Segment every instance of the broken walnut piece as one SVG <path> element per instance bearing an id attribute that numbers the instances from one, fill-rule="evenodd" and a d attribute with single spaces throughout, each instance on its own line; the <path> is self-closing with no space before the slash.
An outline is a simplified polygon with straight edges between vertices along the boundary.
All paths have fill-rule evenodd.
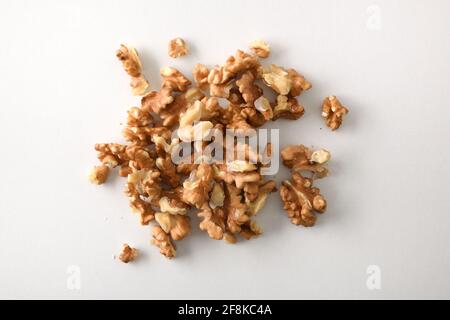
<path id="1" fill-rule="evenodd" d="M 148 126 L 153 123 L 153 118 L 151 114 L 147 111 L 141 109 L 141 108 L 137 107 L 133 107 L 128 110 L 127 123 L 128 126 L 137 127 L 143 127 Z"/>
<path id="2" fill-rule="evenodd" d="M 194 80 L 197 86 L 201 89 L 205 89 L 208 85 L 208 81 L 209 69 L 205 66 L 201 64 L 196 64 L 193 70 L 193 74 Z"/>
<path id="3" fill-rule="evenodd" d="M 291 181 L 287 180 L 283 181 L 280 191 L 280 195 L 284 204 L 284 209 L 288 212 L 288 216 L 293 224 L 302 225 L 306 227 L 310 227 L 314 225 L 316 221 L 316 217 L 314 212 L 323 213 L 326 209 L 327 203 L 325 199 L 320 193 L 320 189 L 312 186 L 312 180 L 304 177 L 299 172 L 293 172 Z"/>
<path id="4" fill-rule="evenodd" d="M 174 97 L 172 95 L 173 90 L 168 87 L 163 87 L 159 92 L 155 91 L 150 92 L 142 98 L 141 102 L 141 106 L 142 110 L 149 112 L 153 112 L 159 114 L 168 105 L 174 101 Z"/>
<path id="5" fill-rule="evenodd" d="M 234 56 L 230 56 L 226 61 L 224 65 L 215 67 L 209 72 L 208 79 L 208 83 L 218 85 L 227 83 L 232 78 L 238 74 L 247 70 L 253 69 L 255 70 L 261 66 L 257 57 L 246 53 L 241 50 L 237 50 L 236 54 Z"/>
<path id="6" fill-rule="evenodd" d="M 138 77 L 141 75 L 141 71 L 142 65 L 140 61 L 139 57 L 135 48 L 131 47 L 128 47 L 122 44 L 121 44 L 120 48 L 117 50 L 116 55 L 121 62 L 122 62 L 124 70 L 126 71 L 129 76 L 134 77 Z"/>
<path id="7" fill-rule="evenodd" d="M 213 209 L 217 207 L 223 207 L 224 203 L 225 196 L 223 187 L 221 183 L 219 182 L 214 182 L 214 183 L 210 196 L 209 206 Z"/>
<path id="8" fill-rule="evenodd" d="M 136 193 L 132 193 L 132 195 L 137 195 L 137 198 L 142 200 L 143 199 L 139 196 L 143 196 L 149 200 L 144 203 L 159 203 L 162 191 L 160 178 L 161 174 L 159 171 L 151 169 L 142 169 L 129 174 L 128 177 L 127 182 L 133 186 L 133 190 L 128 186 L 127 190 L 132 191 L 136 190 Z"/>
<path id="9" fill-rule="evenodd" d="M 265 42 L 262 40 L 258 39 L 256 40 L 255 40 L 250 43 L 250 47 L 257 56 L 261 58 L 267 58 L 270 54 L 270 46 Z"/>
<path id="10" fill-rule="evenodd" d="M 256 128 L 260 127 L 266 123 L 267 121 L 267 115 L 264 114 L 258 111 L 256 108 L 252 107 L 245 107 L 241 110 L 240 114 L 245 120 L 247 123 Z"/>
<path id="11" fill-rule="evenodd" d="M 144 200 L 143 199 L 133 183 L 127 183 L 125 189 L 125 193 L 129 198 L 129 204 L 131 209 L 136 212 L 140 215 L 140 221 L 141 225 L 148 225 L 150 221 L 154 220 L 154 212 L 150 203 Z"/>
<path id="12" fill-rule="evenodd" d="M 350 111 L 346 107 L 342 105 L 338 99 L 334 96 L 330 96 L 325 98 L 322 105 L 322 116 L 326 121 L 326 125 L 334 131 L 338 129 L 342 125 L 343 117 Z"/>
<path id="13" fill-rule="evenodd" d="M 186 215 L 188 207 L 181 199 L 182 193 L 183 192 L 182 187 L 180 187 L 170 190 L 164 190 L 163 192 L 164 196 L 159 200 L 159 208 L 162 213 L 167 213 L 175 215 Z"/>
<path id="14" fill-rule="evenodd" d="M 165 66 L 160 70 L 160 74 L 163 78 L 162 83 L 162 88 L 169 88 L 174 91 L 183 92 L 187 91 L 188 87 L 192 84 L 190 80 L 178 70 L 172 67 Z"/>
<path id="15" fill-rule="evenodd" d="M 246 239 L 247 240 L 249 240 L 262 234 L 263 232 L 262 228 L 256 223 L 257 222 L 252 220 L 242 225 L 240 233 L 240 235 Z"/>
<path id="16" fill-rule="evenodd" d="M 180 182 L 180 177 L 177 173 L 175 164 L 172 162 L 171 158 L 171 154 L 166 154 L 166 156 L 164 157 L 158 157 L 156 160 L 156 165 L 157 167 L 160 171 L 162 180 L 173 188 L 179 186 Z"/>
<path id="17" fill-rule="evenodd" d="M 126 154 L 129 161 L 128 166 L 136 170 L 145 169 L 150 169 L 154 167 L 155 163 L 154 159 L 151 155 L 149 150 L 139 145 L 131 145 L 126 148 Z"/>
<path id="18" fill-rule="evenodd" d="M 126 263 L 134 261 L 137 258 L 138 254 L 138 250 L 129 246 L 128 244 L 123 244 L 123 247 L 121 252 L 119 256 L 119 258 L 122 262 Z"/>
<path id="19" fill-rule="evenodd" d="M 252 69 L 257 69 L 260 65 L 258 57 L 246 53 L 241 50 L 237 50 L 234 56 L 230 56 L 226 61 L 224 65 L 224 69 L 226 70 L 227 74 L 234 76 L 241 72 Z"/>
<path id="20" fill-rule="evenodd" d="M 251 105 L 262 95 L 262 89 L 257 86 L 254 82 L 255 82 L 255 74 L 249 71 L 245 71 L 236 82 L 236 84 L 245 102 Z"/>
<path id="21" fill-rule="evenodd" d="M 110 170 L 108 166 L 104 165 L 99 165 L 101 166 L 95 166 L 91 171 L 89 175 L 89 179 L 91 183 L 99 185 L 105 183 L 107 179 Z"/>
<path id="22" fill-rule="evenodd" d="M 298 100 L 294 97 L 290 97 L 283 95 L 278 95 L 276 104 L 273 108 L 273 113 L 272 120 L 274 121 L 280 118 L 295 120 L 301 117 L 304 113 L 304 107 L 299 104 Z"/>
<path id="23" fill-rule="evenodd" d="M 199 226 L 202 231 L 206 231 L 209 237 L 216 240 L 221 240 L 224 236 L 226 228 L 225 221 L 226 221 L 226 217 L 223 209 L 219 207 L 212 209 L 207 205 L 205 204 L 198 213 L 198 217 L 203 218 Z"/>
<path id="24" fill-rule="evenodd" d="M 286 95 L 290 92 L 292 85 L 292 81 L 287 71 L 283 68 L 274 64 L 272 64 L 267 67 L 262 67 L 258 69 L 258 73 L 259 72 L 263 80 L 268 86 L 281 95 Z"/>
<path id="25" fill-rule="evenodd" d="M 324 149 L 321 149 L 313 152 L 312 150 L 303 145 L 291 145 L 284 148 L 281 152 L 281 157 L 284 165 L 296 171 L 302 172 L 303 171 L 308 171 L 313 173 L 315 178 L 322 178 L 328 175 L 328 169 L 324 165 L 328 162 L 331 157 L 330 152 Z"/>
<path id="26" fill-rule="evenodd" d="M 256 215 L 264 206 L 267 198 L 270 193 L 276 190 L 276 184 L 274 180 L 270 180 L 265 182 L 261 181 L 259 185 L 258 183 L 256 188 L 254 184 L 250 186 L 253 187 L 253 190 L 244 187 L 246 204 L 248 208 L 247 210 L 250 216 Z M 251 194 L 249 191 L 255 192 L 257 189 L 257 193 Z"/>
<path id="27" fill-rule="evenodd" d="M 149 86 L 148 82 L 141 73 L 142 65 L 137 52 L 135 48 L 129 47 L 122 44 L 118 50 L 117 49 L 116 55 L 122 63 L 124 69 L 131 78 L 130 84 L 132 88 L 133 95 L 143 95 Z"/>
<path id="28" fill-rule="evenodd" d="M 130 85 L 132 89 L 132 94 L 135 96 L 142 96 L 146 93 L 149 86 L 149 84 L 147 80 L 145 79 L 143 75 L 138 76 L 140 77 L 135 77 L 131 78 L 130 83 Z"/>
<path id="29" fill-rule="evenodd" d="M 311 88 L 312 86 L 304 77 L 303 75 L 299 74 L 296 70 L 291 68 L 292 69 L 288 69 L 288 77 L 291 81 L 291 88 L 290 93 L 289 91 L 290 96 L 294 97 L 299 96 L 302 92 Z"/>
<path id="30" fill-rule="evenodd" d="M 222 84 L 210 84 L 209 92 L 211 97 L 228 98 L 230 95 L 230 91 L 232 88 L 232 84 L 229 84 L 226 83 Z"/>
<path id="31" fill-rule="evenodd" d="M 164 232 L 164 230 L 159 226 L 154 226 L 152 230 L 152 238 L 151 243 L 158 247 L 160 249 L 160 253 L 166 257 L 170 259 L 176 256 L 176 251 L 168 233 Z"/>
<path id="32" fill-rule="evenodd" d="M 211 166 L 203 162 L 198 165 L 196 170 L 192 171 L 188 179 L 183 182 L 183 190 L 182 199 L 184 202 L 194 206 L 197 208 L 201 208 L 205 204 L 209 198 L 209 193 L 211 189 L 212 173 Z"/>
<path id="33" fill-rule="evenodd" d="M 226 224 L 229 231 L 234 234 L 241 232 L 241 226 L 251 219 L 247 213 L 247 205 L 242 202 L 241 190 L 232 184 L 225 184 L 225 199 L 224 210 L 227 217 Z"/>
<path id="34" fill-rule="evenodd" d="M 122 133 L 124 138 L 128 141 L 132 143 L 132 145 L 139 145 L 143 147 L 148 146 L 150 143 L 152 136 L 156 134 L 165 134 L 170 136 L 171 133 L 169 129 L 165 127 L 132 127 L 128 126 L 124 128 Z"/>
<path id="35" fill-rule="evenodd" d="M 174 214 L 161 212 L 157 212 L 159 213 L 155 213 L 155 218 L 156 222 L 160 225 L 164 232 L 170 235 L 173 240 L 181 240 L 189 234 L 190 230 L 190 218 L 185 215 Z"/>
<path id="36" fill-rule="evenodd" d="M 169 42 L 168 51 L 169 56 L 173 58 L 176 58 L 187 55 L 189 51 L 186 43 L 182 38 L 178 37 L 174 39 L 173 39 Z"/>
<path id="37" fill-rule="evenodd" d="M 126 149 L 126 146 L 121 144 L 113 143 L 102 143 L 98 144 L 95 144 L 95 149 L 98 153 L 97 157 L 103 164 L 113 168 L 124 163 L 128 159 L 125 153 Z"/>
<path id="38" fill-rule="evenodd" d="M 253 102 L 256 110 L 260 112 L 263 116 L 265 120 L 269 120 L 273 118 L 273 112 L 272 108 L 268 99 L 263 96 L 261 96 Z"/>

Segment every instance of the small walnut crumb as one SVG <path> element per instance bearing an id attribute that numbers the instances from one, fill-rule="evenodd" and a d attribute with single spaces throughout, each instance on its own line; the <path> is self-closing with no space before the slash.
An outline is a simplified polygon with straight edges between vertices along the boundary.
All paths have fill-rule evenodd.
<path id="1" fill-rule="evenodd" d="M 266 58 L 269 56 L 270 52 L 270 46 L 265 42 L 262 40 L 258 39 L 251 42 L 250 47 L 258 57 L 262 58 Z"/>
<path id="2" fill-rule="evenodd" d="M 273 118 L 273 110 L 268 99 L 263 96 L 260 97 L 254 101 L 254 105 L 257 111 L 258 111 L 263 115 L 265 120 L 269 120 Z"/>
<path id="3" fill-rule="evenodd" d="M 138 250 L 129 246 L 128 244 L 124 244 L 121 252 L 119 256 L 119 258 L 122 262 L 126 263 L 134 261 L 137 258 L 138 254 Z"/>
<path id="4" fill-rule="evenodd" d="M 322 149 L 320 150 L 314 151 L 311 156 L 311 161 L 319 164 L 323 164 L 329 161 L 331 157 L 331 156 L 330 152 L 324 149 Z"/>
<path id="5" fill-rule="evenodd" d="M 322 109 L 322 117 L 326 119 L 326 125 L 334 131 L 338 129 L 341 125 L 343 120 L 343 116 L 344 116 L 350 111 L 346 107 L 342 105 L 338 99 L 334 96 L 330 96 L 325 98 L 323 102 Z"/>
<path id="6" fill-rule="evenodd" d="M 209 205 L 213 210 L 217 207 L 221 207 L 223 206 L 225 197 L 224 190 L 220 182 L 215 182 L 211 192 Z"/>
<path id="7" fill-rule="evenodd" d="M 105 183 L 105 182 L 107 179 L 109 172 L 109 167 L 105 165 L 101 165 L 99 166 L 95 166 L 91 171 L 89 175 L 89 180 L 94 184 L 100 185 L 101 184 Z"/>
<path id="8" fill-rule="evenodd" d="M 168 53 L 170 57 L 175 58 L 176 58 L 187 55 L 189 52 L 187 45 L 183 39 L 179 37 L 174 39 L 173 39 L 169 42 Z"/>

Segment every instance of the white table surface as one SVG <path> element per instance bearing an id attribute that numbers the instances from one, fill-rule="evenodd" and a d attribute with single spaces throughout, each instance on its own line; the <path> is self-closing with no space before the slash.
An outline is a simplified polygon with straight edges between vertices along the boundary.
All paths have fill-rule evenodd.
<path id="1" fill-rule="evenodd" d="M 332 0 L 309 1 L 32 1 L 2 0 L 0 4 L 0 135 L 2 139 L 0 197 L 0 298 L 161 298 L 265 298 L 269 299 L 340 298 L 450 298 L 450 206 L 449 202 L 450 70 L 450 1 L 423 1 Z M 331 176 L 318 183 L 329 202 L 329 208 L 314 228 L 306 229 L 292 225 L 282 210 L 278 194 L 272 195 L 267 206 L 257 219 L 266 232 L 260 238 L 232 246 L 210 239 L 195 227 L 191 236 L 178 244 L 178 258 L 165 260 L 150 243 L 150 228 L 140 226 L 137 217 L 131 213 L 123 189 L 124 180 L 117 178 L 100 187 L 89 184 L 86 175 L 96 162 L 95 142 L 122 141 L 121 132 L 127 109 L 140 101 L 130 94 L 127 77 L 115 57 L 115 50 L 122 42 L 134 45 L 141 54 L 146 76 L 158 87 L 158 68 L 169 63 L 187 74 L 197 62 L 213 65 L 222 62 L 238 48 L 247 49 L 247 44 L 256 38 L 263 38 L 273 46 L 270 62 L 299 69 L 315 86 L 301 97 L 307 113 L 298 121 L 279 120 L 271 127 L 281 127 L 282 145 L 298 143 L 324 147 L 332 151 Z M 319 114 L 320 101 L 329 94 L 336 94 L 351 110 L 341 129 L 334 133 L 325 128 Z M 173 61 L 167 54 L 168 39 L 182 36 L 192 48 L 191 56 Z M 142 256 L 137 263 L 125 265 L 113 258 L 125 241 L 141 249 Z M 367 285 L 369 265 L 381 272 L 381 289 L 371 289 Z M 276 179 L 280 181 L 289 175 L 284 168 Z M 80 287 L 71 285 L 74 276 L 79 276 Z"/>

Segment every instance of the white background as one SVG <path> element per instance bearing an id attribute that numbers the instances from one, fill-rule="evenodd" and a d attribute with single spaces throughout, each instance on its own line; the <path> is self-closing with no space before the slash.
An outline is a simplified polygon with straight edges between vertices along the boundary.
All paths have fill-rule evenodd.
<path id="1" fill-rule="evenodd" d="M 450 1 L 437 1 L 324 1 L 18 1 L 2 0 L 0 4 L 0 133 L 1 140 L 0 221 L 0 298 L 253 298 L 292 299 L 315 298 L 450 298 L 449 112 L 450 62 Z M 210 239 L 195 227 L 191 236 L 178 244 L 178 258 L 165 260 L 150 243 L 150 227 L 142 227 L 130 210 L 123 192 L 124 179 L 114 177 L 108 184 L 98 187 L 87 183 L 87 173 L 97 161 L 93 145 L 97 142 L 123 141 L 120 134 L 127 109 L 140 101 L 130 94 L 127 78 L 115 56 L 115 51 L 122 42 L 134 45 L 141 53 L 146 75 L 157 89 L 159 85 L 158 71 L 164 64 L 170 64 L 189 74 L 195 63 L 220 64 L 238 48 L 246 49 L 249 42 L 261 37 L 271 44 L 273 52 L 269 61 L 299 70 L 313 83 L 313 88 L 301 97 L 307 113 L 298 121 L 280 120 L 271 126 L 281 128 L 281 145 L 297 143 L 324 147 L 332 151 L 331 176 L 318 183 L 329 202 L 329 208 L 314 228 L 307 229 L 292 225 L 282 210 L 278 194 L 272 195 L 267 206 L 258 218 L 266 233 L 260 238 L 232 246 Z M 336 94 L 351 111 L 341 129 L 333 133 L 323 125 L 319 109 L 322 98 L 331 94 Z M 167 56 L 167 40 L 177 36 L 184 37 L 191 47 L 192 55 L 175 61 Z M 113 258 L 125 241 L 141 249 L 142 256 L 136 264 L 123 264 Z M 375 264 L 381 269 L 381 290 L 369 290 L 366 285 L 367 267 Z M 80 267 L 81 289 L 72 291 L 67 285 L 69 265 Z M 282 169 L 276 180 L 280 181 L 289 174 Z"/>

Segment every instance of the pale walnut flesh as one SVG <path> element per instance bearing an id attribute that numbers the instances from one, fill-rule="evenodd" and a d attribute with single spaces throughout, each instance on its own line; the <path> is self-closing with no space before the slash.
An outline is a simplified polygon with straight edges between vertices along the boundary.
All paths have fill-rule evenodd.
<path id="1" fill-rule="evenodd" d="M 92 170 L 89 175 L 89 179 L 91 182 L 91 183 L 99 185 L 105 183 L 107 179 L 109 172 L 109 167 L 105 165 L 100 165 L 102 166 L 95 166 Z"/>
<path id="2" fill-rule="evenodd" d="M 346 107 L 342 105 L 338 99 L 334 96 L 330 96 L 325 98 L 322 105 L 322 117 L 326 120 L 326 125 L 334 131 L 338 129 L 341 125 L 343 121 L 343 117 L 350 111 Z"/>
<path id="3" fill-rule="evenodd" d="M 258 39 L 251 42 L 250 47 L 257 56 L 261 58 L 267 58 L 270 54 L 270 46 L 265 42 L 262 40 Z"/>
<path id="4" fill-rule="evenodd" d="M 174 214 L 168 213 L 160 212 L 155 214 L 155 219 L 165 233 L 169 234 L 173 240 L 181 240 L 189 234 L 190 230 L 190 221 L 189 217 L 185 215 Z"/>
<path id="5" fill-rule="evenodd" d="M 292 85 L 292 81 L 287 71 L 283 68 L 276 65 L 272 64 L 267 67 L 263 67 L 259 69 L 259 73 L 261 74 L 262 78 L 266 84 L 280 95 L 286 95 L 290 92 Z"/>

